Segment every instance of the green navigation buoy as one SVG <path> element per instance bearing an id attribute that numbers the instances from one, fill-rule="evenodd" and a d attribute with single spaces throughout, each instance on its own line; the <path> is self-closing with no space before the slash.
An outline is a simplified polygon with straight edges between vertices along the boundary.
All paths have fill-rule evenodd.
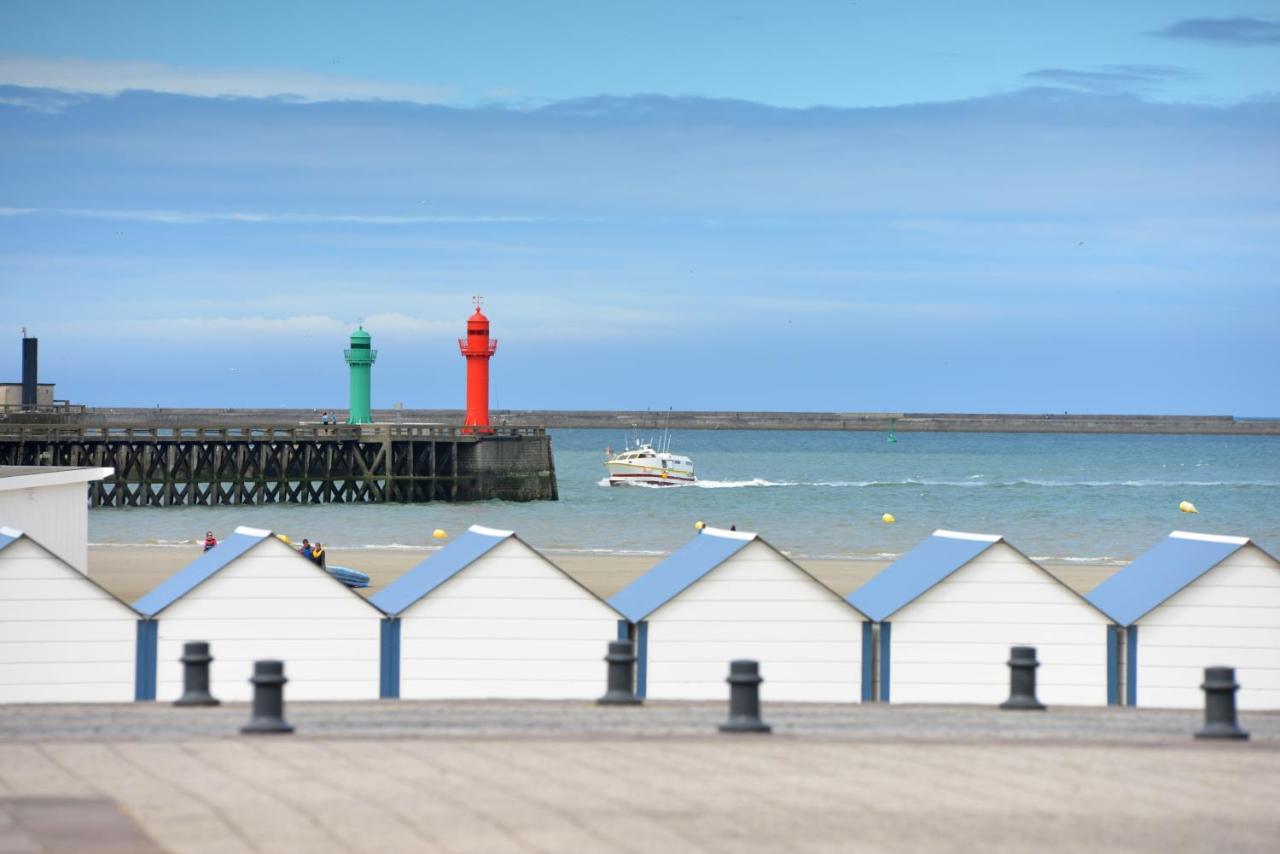
<path id="1" fill-rule="evenodd" d="M 890 419 L 889 431 L 886 437 L 886 443 L 896 443 L 898 441 L 894 432 L 894 419 Z"/>
<path id="2" fill-rule="evenodd" d="M 350 348 L 343 352 L 350 369 L 349 412 L 348 424 L 357 424 L 372 423 L 371 412 L 371 367 L 376 360 L 378 351 L 371 349 L 371 336 L 360 325 L 350 336 Z"/>

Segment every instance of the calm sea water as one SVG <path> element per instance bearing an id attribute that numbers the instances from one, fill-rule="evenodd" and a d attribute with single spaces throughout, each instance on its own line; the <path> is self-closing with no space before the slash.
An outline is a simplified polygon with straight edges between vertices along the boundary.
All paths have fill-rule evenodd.
<path id="1" fill-rule="evenodd" d="M 107 544 L 193 545 L 210 528 L 223 537 L 237 525 L 262 527 L 338 547 L 385 546 L 420 548 L 432 545 L 431 532 L 438 527 L 457 535 L 472 523 L 514 530 L 537 548 L 558 552 L 653 553 L 672 551 L 693 535 L 694 521 L 757 532 L 795 556 L 879 559 L 903 553 L 938 527 L 1003 535 L 1033 557 L 1099 563 L 1129 560 L 1175 529 L 1250 536 L 1274 554 L 1280 554 L 1280 439 L 1269 437 L 902 433 L 894 445 L 877 433 L 738 431 L 688 431 L 672 436 L 672 450 L 693 456 L 701 482 L 696 486 L 657 488 L 605 486 L 602 452 L 608 443 L 618 448 L 625 437 L 613 431 L 555 430 L 553 438 L 561 500 L 557 502 L 351 506 L 341 505 L 93 510 L 90 515 L 90 541 Z M 1195 503 L 1200 514 L 1183 514 L 1177 509 L 1183 499 Z M 890 526 L 880 520 L 886 511 L 898 519 Z"/>

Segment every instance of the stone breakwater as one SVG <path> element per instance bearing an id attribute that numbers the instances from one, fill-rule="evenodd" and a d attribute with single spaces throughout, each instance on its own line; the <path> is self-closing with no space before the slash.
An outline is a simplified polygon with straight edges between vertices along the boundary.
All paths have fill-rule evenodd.
<path id="1" fill-rule="evenodd" d="M 1099 433 L 1257 435 L 1280 435 L 1280 418 L 1241 419 L 1228 415 L 1151 415 L 1040 413 L 747 412 L 677 411 L 670 412 L 570 410 L 495 410 L 491 413 L 494 425 L 623 430 L 635 427 L 643 431 L 669 426 L 672 430 L 794 430 L 944 432 Z M 260 409 L 100 408 L 88 409 L 84 418 L 90 423 L 108 426 L 226 424 L 294 424 L 319 420 L 323 412 L 341 412 L 341 408 L 289 409 Z M 462 423 L 462 411 L 450 409 L 373 410 L 375 423 L 428 423 L 454 425 Z"/>

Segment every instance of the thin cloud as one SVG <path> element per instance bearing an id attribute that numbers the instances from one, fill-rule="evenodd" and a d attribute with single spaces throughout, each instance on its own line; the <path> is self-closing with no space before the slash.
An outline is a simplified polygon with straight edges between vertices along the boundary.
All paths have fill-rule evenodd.
<path id="1" fill-rule="evenodd" d="M 341 101 L 397 101 L 424 104 L 442 104 L 454 95 L 451 87 L 438 87 L 269 68 L 251 69 L 203 68 L 133 60 L 93 60 L 64 58 L 0 57 L 0 84 L 46 90 L 114 96 L 130 90 L 140 90 L 203 97 L 285 98 L 302 102 Z M 57 110 L 60 105 L 57 99 L 26 99 L 43 110 Z"/>
<path id="2" fill-rule="evenodd" d="M 228 223 L 273 224 L 346 224 L 373 225 L 460 224 L 496 224 L 529 223 L 544 221 L 541 217 L 496 215 L 447 215 L 349 214 L 323 214 L 244 212 L 221 212 L 72 208 L 0 208 L 0 216 L 54 215 L 181 225 Z"/>
<path id="3" fill-rule="evenodd" d="M 1045 68 L 1023 74 L 1023 78 L 1100 94 L 1109 94 L 1142 91 L 1164 84 L 1195 79 L 1196 75 L 1181 67 L 1162 65 L 1110 65 L 1090 70 L 1055 68 Z"/>
<path id="4" fill-rule="evenodd" d="M 1280 44 L 1280 20 L 1240 16 L 1228 18 L 1193 18 L 1180 20 L 1152 34 L 1166 38 L 1194 40 L 1213 44 L 1248 47 Z"/>

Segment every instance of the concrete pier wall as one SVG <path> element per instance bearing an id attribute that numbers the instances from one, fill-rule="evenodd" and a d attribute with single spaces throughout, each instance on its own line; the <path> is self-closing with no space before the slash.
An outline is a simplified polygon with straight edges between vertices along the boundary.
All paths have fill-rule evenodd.
<path id="1" fill-rule="evenodd" d="M 619 411 L 498 410 L 491 413 L 494 425 L 514 427 L 583 428 L 653 431 L 668 423 L 672 429 L 818 430 L 853 431 L 952 432 L 1121 433 L 1170 434 L 1280 435 L 1280 418 L 1241 419 L 1228 415 L 1172 415 L 1013 413 L 781 412 Z M 95 408 L 85 414 L 91 423 L 116 425 L 147 424 L 195 425 L 202 423 L 295 425 L 319 420 L 322 409 L 157 409 Z M 374 410 L 374 421 L 382 424 L 413 423 L 462 424 L 462 410 Z M 330 409 L 342 418 L 346 418 L 342 410 Z"/>

